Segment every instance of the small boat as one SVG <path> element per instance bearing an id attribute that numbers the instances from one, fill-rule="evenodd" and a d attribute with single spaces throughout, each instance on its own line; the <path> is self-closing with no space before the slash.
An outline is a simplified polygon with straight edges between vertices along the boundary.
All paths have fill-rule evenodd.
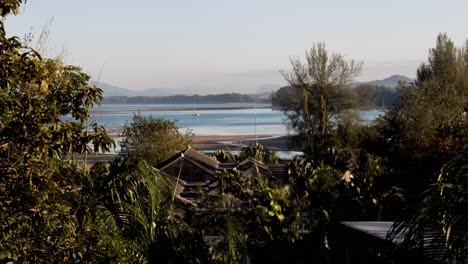
<path id="1" fill-rule="evenodd" d="M 192 113 L 192 117 L 193 116 L 197 117 L 200 116 L 200 113 Z"/>

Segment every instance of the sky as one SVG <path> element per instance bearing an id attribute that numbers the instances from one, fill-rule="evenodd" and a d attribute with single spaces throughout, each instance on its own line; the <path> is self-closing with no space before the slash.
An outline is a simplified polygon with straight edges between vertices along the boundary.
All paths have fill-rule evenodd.
<path id="1" fill-rule="evenodd" d="M 66 63 L 80 66 L 95 80 L 130 89 L 161 88 L 197 93 L 230 92 L 246 92 L 287 84 L 279 73 L 290 69 L 289 59 L 293 57 L 304 58 L 305 52 L 318 42 L 325 42 L 329 51 L 341 53 L 348 59 L 364 61 L 363 73 L 356 80 L 363 81 L 382 79 L 396 73 L 414 78 L 417 67 L 427 59 L 428 50 L 434 46 L 437 35 L 443 31 L 458 45 L 462 45 L 468 38 L 468 14 L 468 0 L 394 0 L 390 1 L 372 0 L 230 0 L 28 0 L 19 15 L 7 17 L 6 24 L 7 34 L 21 36 L 31 32 L 35 37 L 32 46 L 46 25 L 49 31 L 49 37 L 43 53 L 48 56 L 63 56 Z"/>

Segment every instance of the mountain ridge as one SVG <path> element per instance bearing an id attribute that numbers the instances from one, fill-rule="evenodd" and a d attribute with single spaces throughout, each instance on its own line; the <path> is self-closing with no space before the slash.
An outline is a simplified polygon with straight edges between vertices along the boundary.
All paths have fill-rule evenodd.
<path id="1" fill-rule="evenodd" d="M 414 79 L 412 79 L 406 76 L 402 75 L 395 74 L 381 80 L 376 80 L 364 82 L 356 82 L 352 83 L 352 87 L 357 87 L 355 86 L 366 84 L 371 85 L 382 86 L 390 88 L 394 88 L 398 86 L 400 81 L 402 81 L 408 83 L 414 82 Z"/>
<path id="2" fill-rule="evenodd" d="M 143 90 L 132 90 L 124 88 L 103 82 L 91 82 L 91 85 L 95 85 L 103 90 L 103 97 L 122 96 L 132 97 L 137 96 L 166 96 L 175 95 L 177 93 L 171 92 L 169 88 L 147 88 Z"/>
<path id="3" fill-rule="evenodd" d="M 169 88 L 149 88 L 142 90 L 132 90 L 125 88 L 120 87 L 103 82 L 91 82 L 91 85 L 95 85 L 103 90 L 103 97 L 112 97 L 116 96 L 129 97 L 159 97 L 163 96 L 184 95 L 194 95 L 194 93 L 186 91 Z M 392 88 L 397 87 L 400 81 L 403 81 L 409 83 L 414 82 L 414 79 L 401 75 L 394 74 L 384 79 L 380 80 L 375 80 L 364 82 L 356 82 L 352 83 L 352 87 L 354 87 L 367 84 L 371 85 L 382 86 Z M 264 84 L 255 89 L 255 93 L 248 93 L 251 94 L 260 94 L 264 95 L 268 93 L 269 94 L 278 90 L 285 85 Z M 220 92 L 220 94 L 227 93 L 225 92 Z M 234 93 L 236 91 L 230 91 Z"/>

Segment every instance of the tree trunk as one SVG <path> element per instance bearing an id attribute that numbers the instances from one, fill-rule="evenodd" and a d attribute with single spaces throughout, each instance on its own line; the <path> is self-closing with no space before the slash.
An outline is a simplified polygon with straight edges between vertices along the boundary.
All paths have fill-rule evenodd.
<path id="1" fill-rule="evenodd" d="M 322 95 L 321 98 L 321 102 L 320 121 L 320 132 L 323 136 L 326 132 L 327 128 L 327 101 L 324 95 Z"/>

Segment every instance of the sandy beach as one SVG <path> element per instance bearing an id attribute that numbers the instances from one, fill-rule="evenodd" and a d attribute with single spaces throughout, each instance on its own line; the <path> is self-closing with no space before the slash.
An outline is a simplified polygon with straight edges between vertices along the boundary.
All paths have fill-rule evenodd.
<path id="1" fill-rule="evenodd" d="M 221 149 L 226 150 L 233 150 L 231 151 L 240 150 L 244 146 L 259 143 L 274 151 L 297 151 L 299 149 L 291 144 L 291 136 L 280 134 L 260 134 L 258 135 L 195 135 L 193 138 L 193 147 L 199 150 L 217 150 Z M 122 128 L 111 128 L 106 131 L 116 140 L 122 132 Z"/>
<path id="2" fill-rule="evenodd" d="M 297 151 L 300 149 L 290 146 L 290 136 L 284 135 L 257 135 L 257 140 L 255 135 L 201 135 L 199 136 L 194 136 L 192 148 L 202 151 L 213 151 L 222 149 L 228 151 L 239 151 L 244 146 L 255 144 L 257 142 L 265 146 L 273 151 Z M 111 161 L 116 157 L 116 154 L 89 154 L 86 159 L 87 161 L 87 167 L 89 168 L 94 164 L 98 162 Z M 77 160 L 83 160 L 85 159 L 84 155 L 76 155 Z"/>

